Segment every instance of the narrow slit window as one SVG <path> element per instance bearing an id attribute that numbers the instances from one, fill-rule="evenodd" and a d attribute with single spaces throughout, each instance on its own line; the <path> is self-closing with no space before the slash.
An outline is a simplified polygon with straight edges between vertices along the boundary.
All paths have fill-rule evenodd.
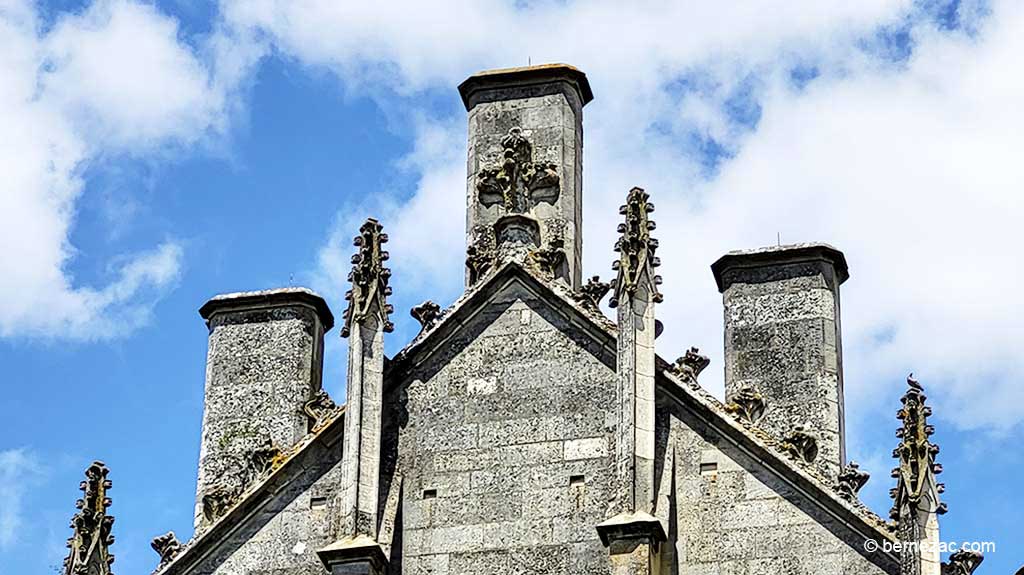
<path id="1" fill-rule="evenodd" d="M 713 476 L 717 474 L 717 462 L 705 462 L 700 464 L 700 471 L 701 475 L 709 476 Z"/>
<path id="2" fill-rule="evenodd" d="M 569 481 L 570 486 L 581 486 L 585 485 L 585 475 L 571 475 Z"/>
<path id="3" fill-rule="evenodd" d="M 327 505 L 327 497 L 317 497 L 315 496 L 310 498 L 310 509 L 324 509 Z"/>
<path id="4" fill-rule="evenodd" d="M 437 497 L 437 490 L 435 489 L 425 489 L 423 492 L 423 499 L 433 499 Z"/>

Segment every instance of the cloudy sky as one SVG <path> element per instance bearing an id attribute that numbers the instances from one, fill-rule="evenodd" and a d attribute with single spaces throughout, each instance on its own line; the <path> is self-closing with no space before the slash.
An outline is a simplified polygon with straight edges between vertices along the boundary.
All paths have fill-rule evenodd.
<path id="1" fill-rule="evenodd" d="M 852 275 L 842 290 L 850 455 L 874 474 L 863 496 L 881 515 L 887 511 L 895 411 L 909 371 L 924 383 L 934 407 L 950 511 L 943 522 L 943 539 L 997 541 L 980 573 L 1008 573 L 1020 566 L 1024 399 L 1024 310 L 1018 288 L 1024 281 L 1024 159 L 1024 3 L 1013 0 L 762 0 L 758 2 L 502 2 L 483 0 L 396 3 L 286 0 L 32 2 L 0 0 L 0 353 L 3 417 L 0 427 L 0 574 L 50 573 L 61 561 L 81 471 L 96 457 L 112 468 L 118 574 L 147 573 L 157 563 L 148 539 L 173 528 L 183 540 L 190 535 L 207 333 L 195 309 L 217 292 L 309 284 L 341 314 L 352 234 L 368 214 L 381 218 L 390 236 L 398 328 L 387 344 L 393 354 L 415 333 L 406 309 L 427 297 L 448 304 L 461 292 L 466 124 L 455 86 L 475 70 L 548 62 L 570 62 L 587 73 L 597 98 L 585 109 L 585 273 L 609 277 L 617 207 L 631 185 L 645 186 L 657 205 L 665 300 L 658 313 L 667 326 L 658 351 L 669 360 L 695 344 L 713 358 L 704 385 L 721 394 L 721 303 L 708 265 L 729 249 L 805 241 L 828 241 L 846 252 Z M 325 384 L 335 397 L 343 397 L 341 341 L 330 333 Z"/>

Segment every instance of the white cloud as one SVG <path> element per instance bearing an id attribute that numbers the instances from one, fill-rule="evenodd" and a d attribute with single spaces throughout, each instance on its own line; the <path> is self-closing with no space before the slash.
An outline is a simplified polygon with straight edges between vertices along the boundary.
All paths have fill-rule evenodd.
<path id="1" fill-rule="evenodd" d="M 43 468 L 32 453 L 22 449 L 0 450 L 0 551 L 6 550 L 17 543 L 24 512 L 23 499 L 27 491 L 42 472 Z"/>
<path id="2" fill-rule="evenodd" d="M 667 298 L 659 313 L 669 326 L 658 347 L 668 357 L 694 343 L 709 351 L 717 363 L 706 377 L 711 388 L 721 390 L 721 303 L 707 266 L 726 250 L 784 242 L 828 240 L 847 252 L 853 275 L 843 292 L 848 401 L 860 408 L 893 410 L 879 403 L 883 386 L 903 386 L 901 376 L 913 368 L 929 387 L 940 415 L 966 428 L 1008 429 L 1021 421 L 1019 387 L 1010 384 L 1024 376 L 1019 352 L 1024 341 L 1014 290 L 1023 278 L 1019 260 L 1022 175 L 1018 154 L 1024 119 L 1019 106 L 1024 90 L 1014 62 L 1021 52 L 1022 8 L 1011 2 L 995 2 L 988 11 L 964 2 L 960 16 L 974 35 L 936 29 L 910 2 L 797 2 L 673 7 L 659 2 L 624 8 L 618 4 L 537 4 L 519 12 L 494 3 L 364 8 L 334 3 L 227 2 L 227 19 L 269 35 L 280 49 L 304 63 L 332 68 L 350 85 L 389 86 L 405 94 L 426 87 L 448 89 L 476 68 L 565 60 L 587 71 L 598 98 L 587 108 L 585 272 L 607 275 L 618 205 L 630 185 L 646 186 L 657 202 Z M 417 195 L 388 214 L 393 244 L 415 237 L 405 254 L 393 249 L 398 290 L 455 290 L 460 283 L 464 152 L 461 129 L 454 129 L 434 162 L 416 164 L 423 176 Z M 913 50 L 909 60 L 895 63 L 863 49 L 876 30 L 910 22 Z M 710 177 L 701 172 L 700 156 L 686 136 L 713 138 L 734 154 Z M 761 112 L 757 123 L 740 122 L 727 110 L 739 96 Z M 353 224 L 344 223 L 346 241 L 327 244 L 322 261 L 347 256 Z M 789 71 L 798 64 L 821 74 L 800 90 L 789 81 Z M 418 138 L 422 145 L 436 128 L 424 122 Z M 422 217 L 427 206 L 431 215 L 454 209 L 453 218 Z M 422 238 L 440 238 L 443 251 Z"/>
<path id="3" fill-rule="evenodd" d="M 237 71 L 253 59 L 240 48 L 211 43 L 210 65 L 180 40 L 176 22 L 149 5 L 125 0 L 99 0 L 78 13 L 61 15 L 50 29 L 44 31 L 32 2 L 7 0 L 0 3 L 0 119 L 4 134 L 0 142 L 0 263 L 4 276 L 0 286 L 0 336 L 28 336 L 89 338 L 122 335 L 145 320 L 154 301 L 176 281 L 181 263 L 181 246 L 170 240 L 148 251 L 117 258 L 123 264 L 112 265 L 106 285 L 88 286 L 76 281 L 70 270 L 77 253 L 68 238 L 75 223 L 75 205 L 85 189 L 82 172 L 111 154 L 142 155 L 191 144 L 223 128 L 229 83 L 238 79 Z"/>

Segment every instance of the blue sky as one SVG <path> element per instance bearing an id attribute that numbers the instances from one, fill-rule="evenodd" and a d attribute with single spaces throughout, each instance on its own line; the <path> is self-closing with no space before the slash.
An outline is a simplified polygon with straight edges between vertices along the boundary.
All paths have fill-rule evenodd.
<path id="1" fill-rule="evenodd" d="M 186 539 L 191 531 L 207 333 L 196 309 L 213 294 L 294 284 L 314 287 L 340 316 L 352 236 L 365 216 L 378 216 L 391 237 L 397 329 L 387 342 L 392 354 L 415 333 L 407 310 L 427 297 L 448 304 L 461 290 L 465 118 L 454 86 L 478 69 L 554 61 L 572 62 L 588 73 L 597 99 L 586 108 L 584 273 L 609 276 L 616 209 L 628 187 L 642 184 L 657 203 L 666 302 L 658 310 L 667 327 L 658 351 L 670 359 L 696 344 L 714 360 L 703 383 L 721 393 L 721 303 L 708 267 L 722 252 L 776 242 L 829 241 L 845 251 L 852 271 L 842 294 L 849 453 L 874 475 L 862 495 L 876 512 L 886 514 L 896 411 L 907 372 L 914 371 L 930 393 L 950 511 L 942 521 L 943 539 L 997 542 L 978 573 L 1009 573 L 1023 564 L 1020 493 L 1024 334 L 1015 287 L 1024 282 L 1020 260 L 1024 80 L 1018 70 L 1024 9 L 1015 2 L 874 0 L 682 5 L 643 3 L 627 10 L 610 4 L 451 2 L 446 6 L 356 6 L 257 1 L 135 3 L 125 0 L 42 3 L 0 0 L 0 270 L 0 359 L 5 407 L 0 438 L 0 574 L 51 573 L 61 560 L 81 473 L 92 458 L 104 459 L 112 471 L 118 574 L 148 573 L 157 561 L 148 540 L 170 529 Z M 342 342 L 328 333 L 326 386 L 336 399 L 344 395 Z"/>

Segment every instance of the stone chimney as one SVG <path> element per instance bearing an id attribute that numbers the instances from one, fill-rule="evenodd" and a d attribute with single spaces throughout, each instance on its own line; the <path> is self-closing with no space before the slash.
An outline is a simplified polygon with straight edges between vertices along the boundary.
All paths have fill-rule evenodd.
<path id="1" fill-rule="evenodd" d="M 761 394 L 766 403 L 764 415 L 757 425 L 783 440 L 792 433 L 811 433 L 816 440 L 817 455 L 800 450 L 831 478 L 835 478 L 845 461 L 844 412 L 839 287 L 849 276 L 845 258 L 841 252 L 826 244 L 799 244 L 728 253 L 713 264 L 712 269 L 724 302 L 725 351 L 725 392 L 728 403 L 742 391 L 751 389 Z"/>
<path id="2" fill-rule="evenodd" d="M 302 407 L 322 388 L 323 336 L 333 325 L 334 319 L 324 300 L 312 291 L 302 288 L 286 288 L 274 290 L 217 295 L 198 310 L 210 328 L 195 521 L 197 529 L 212 523 L 252 480 L 253 458 L 257 452 L 265 457 L 286 450 L 296 444 L 309 431 L 309 420 Z"/>
<path id="3" fill-rule="evenodd" d="M 468 114 L 467 244 L 467 286 L 471 285 L 497 263 L 509 259 L 536 263 L 548 273 L 567 282 L 575 289 L 581 284 L 582 218 L 582 109 L 593 97 L 588 81 L 580 70 L 563 63 L 483 72 L 470 77 L 458 87 Z"/>

